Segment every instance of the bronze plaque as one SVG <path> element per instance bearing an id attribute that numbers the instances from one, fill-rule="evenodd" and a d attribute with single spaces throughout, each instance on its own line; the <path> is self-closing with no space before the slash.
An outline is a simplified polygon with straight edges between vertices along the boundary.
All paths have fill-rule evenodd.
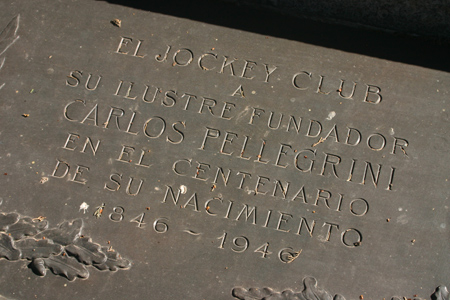
<path id="1" fill-rule="evenodd" d="M 449 116 L 448 99 L 450 75 L 446 72 L 356 54 L 302 42 L 266 36 L 98 1 L 1 1 L 0 6 L 0 159 L 1 165 L 0 224 L 0 298 L 9 299 L 333 299 L 448 298 L 449 231 Z"/>

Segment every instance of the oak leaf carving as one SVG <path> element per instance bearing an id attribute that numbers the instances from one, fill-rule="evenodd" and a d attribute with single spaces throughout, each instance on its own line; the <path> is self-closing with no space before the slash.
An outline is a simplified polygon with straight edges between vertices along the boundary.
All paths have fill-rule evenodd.
<path id="1" fill-rule="evenodd" d="M 91 238 L 85 237 L 81 237 L 77 239 L 76 238 L 75 242 L 65 247 L 65 251 L 71 256 L 75 257 L 78 261 L 86 265 L 101 264 L 105 263 L 107 259 L 106 254 L 102 252 L 100 245 L 92 242 Z"/>
<path id="2" fill-rule="evenodd" d="M 100 246 L 100 244 L 95 243 L 88 237 L 82 237 L 83 221 L 80 219 L 62 222 L 55 228 L 48 229 L 48 222 L 42 217 L 33 219 L 29 217 L 22 217 L 16 213 L 0 213 L 0 259 L 16 260 L 23 259 L 31 260 L 29 267 L 38 275 L 45 276 L 48 270 L 57 275 L 63 276 L 72 281 L 78 278 L 89 278 L 89 272 L 85 265 L 91 265 L 100 270 L 116 271 L 120 269 L 127 269 L 131 267 L 131 262 L 121 257 L 119 253 L 109 248 Z"/>
<path id="3" fill-rule="evenodd" d="M 0 231 L 7 231 L 9 227 L 10 226 L 18 222 L 20 218 L 18 214 L 16 213 L 0 213 Z"/>
<path id="4" fill-rule="evenodd" d="M 129 260 L 122 258 L 120 254 L 116 251 L 108 251 L 108 247 L 102 247 L 102 252 L 106 253 L 107 259 L 104 263 L 100 264 L 94 264 L 94 266 L 98 269 L 103 271 L 107 270 L 112 271 L 116 271 L 119 269 L 126 269 L 131 267 L 131 263 Z"/>
<path id="5" fill-rule="evenodd" d="M 435 291 L 431 298 L 433 299 L 431 300 L 448 300 L 450 299 L 449 294 L 449 292 L 446 286 L 438 286 Z"/>
<path id="6" fill-rule="evenodd" d="M 55 243 L 65 246 L 73 243 L 76 239 L 80 237 L 83 225 L 83 221 L 80 219 L 76 219 L 71 221 L 64 221 L 63 223 L 59 224 L 57 228 L 48 229 L 36 235 L 36 239 L 41 239 L 45 237 L 45 239 L 51 239 Z"/>
<path id="7" fill-rule="evenodd" d="M 33 236 L 44 230 L 48 227 L 48 223 L 46 220 L 35 222 L 32 218 L 28 217 L 20 218 L 17 223 L 10 225 L 6 233 L 10 234 L 14 240 L 18 240 L 24 237 L 28 237 Z"/>
<path id="8" fill-rule="evenodd" d="M 48 258 L 38 258 L 33 260 L 31 264 L 31 268 L 38 274 L 42 276 L 46 276 L 46 269 L 50 269 L 54 274 L 66 277 L 69 281 L 73 281 L 77 278 L 81 278 L 86 279 L 89 277 L 89 273 L 87 269 L 75 259 L 66 255 L 60 255 L 56 256 L 51 256 Z"/>
<path id="9" fill-rule="evenodd" d="M 21 258 L 31 260 L 37 258 L 47 258 L 53 255 L 58 255 L 62 252 L 63 248 L 60 244 L 55 244 L 50 240 L 36 240 L 32 238 L 28 239 L 20 240 L 15 243 L 16 247 L 21 251 Z"/>
<path id="10" fill-rule="evenodd" d="M 317 280 L 312 277 L 306 277 L 303 282 L 304 288 L 302 292 L 295 293 L 291 290 L 286 290 L 282 292 L 276 292 L 269 288 L 265 288 L 261 289 L 253 288 L 247 289 L 240 287 L 233 289 L 232 293 L 235 298 L 243 300 L 311 300 L 346 300 L 343 296 L 339 295 L 335 295 L 333 298 L 328 292 L 317 287 Z"/>
<path id="11" fill-rule="evenodd" d="M 0 233 L 0 258 L 5 258 L 12 261 L 20 259 L 21 254 L 20 250 L 15 247 L 13 239 L 8 235 L 4 233 Z"/>

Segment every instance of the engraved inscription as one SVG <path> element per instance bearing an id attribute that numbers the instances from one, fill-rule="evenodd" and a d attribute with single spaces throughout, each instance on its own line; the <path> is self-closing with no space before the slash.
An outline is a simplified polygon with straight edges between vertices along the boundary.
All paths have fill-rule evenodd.
<path id="1" fill-rule="evenodd" d="M 325 70 L 294 68 L 262 58 L 242 57 L 212 49 L 200 49 L 170 41 L 160 44 L 145 37 L 130 36 L 124 33 L 107 53 L 118 62 L 149 66 L 148 70 L 178 74 L 198 74 L 213 77 L 225 88 L 208 90 L 182 81 L 158 80 L 132 74 L 83 69 L 73 65 L 59 82 L 73 96 L 64 100 L 58 111 L 66 128 L 59 140 L 52 165 L 47 170 L 48 180 L 82 189 L 94 189 L 105 198 L 91 204 L 92 209 L 87 216 L 93 222 L 105 222 L 111 226 L 132 226 L 136 232 L 162 237 L 177 233 L 194 243 L 207 238 L 212 251 L 238 256 L 256 255 L 261 262 L 279 262 L 281 269 L 306 262 L 309 247 L 320 244 L 323 249 L 335 247 L 352 254 L 368 248 L 373 237 L 366 223 L 374 217 L 378 203 L 401 190 L 406 167 L 416 155 L 414 138 L 395 133 L 391 125 L 381 126 L 357 118 L 350 120 L 336 109 L 317 105 L 313 112 L 304 105 L 310 96 L 316 100 L 321 98 L 345 105 L 357 105 L 368 111 L 385 107 L 391 99 L 389 91 L 375 82 L 352 79 L 357 75 L 334 77 Z M 89 266 L 111 271 L 131 266 L 110 248 L 94 243 L 89 237 L 70 236 L 64 239 L 52 231 L 44 237 L 55 245 L 39 258 L 27 253 L 24 257 L 33 261 L 33 270 L 43 276 L 47 269 L 68 279 L 87 278 Z M 319 288 L 315 279 L 307 276 L 302 292 L 234 288 L 232 294 L 239 299 L 345 299 L 339 295 L 333 296 Z M 28 246 L 32 242 L 14 243 L 2 236 L 4 247 L 3 257 L 12 260 L 22 253 L 18 245 Z M 270 97 L 255 90 L 275 87 L 286 91 L 282 98 L 274 92 Z M 83 202 L 78 213 L 85 213 L 90 206 Z M 139 207 L 142 203 L 151 203 L 152 207 Z M 71 272 L 64 271 L 63 265 L 70 266 Z M 290 99 L 289 105 L 277 104 Z M 303 104 L 294 103 L 297 96 Z M 44 234 L 36 233 L 36 237 L 43 238 Z M 209 224 L 224 224 L 218 228 Z"/>
<path id="2" fill-rule="evenodd" d="M 125 100 L 120 107 L 89 100 L 77 99 L 68 102 L 63 111 L 64 118 L 70 122 L 139 137 L 148 141 L 157 140 L 166 142 L 170 147 L 183 143 L 199 155 L 205 153 L 229 157 L 231 162 L 246 161 L 255 165 L 264 165 L 270 168 L 297 172 L 303 176 L 318 176 L 346 184 L 355 184 L 388 191 L 395 191 L 395 180 L 399 175 L 399 167 L 357 157 L 346 157 L 339 153 L 333 153 L 326 148 L 341 149 L 358 147 L 365 152 L 374 152 L 379 161 L 388 154 L 403 162 L 408 159 L 409 140 L 385 132 L 361 130 L 338 122 L 334 123 L 285 113 L 254 106 L 244 106 L 238 102 L 223 101 L 173 89 L 167 89 L 124 79 L 117 80 L 115 86 L 101 86 L 104 76 L 80 70 L 72 70 L 66 80 L 66 86 L 92 92 L 99 88 L 109 90 L 111 95 Z M 264 198 L 271 197 L 313 208 L 318 207 L 326 208 L 331 213 L 346 214 L 350 217 L 363 217 L 368 214 L 371 200 L 356 196 L 350 198 L 341 192 L 329 189 L 324 186 L 313 186 L 288 178 L 275 178 L 248 169 L 248 164 L 237 170 L 193 157 L 173 160 L 172 170 L 175 175 L 211 184 L 211 192 L 219 186 L 240 190 L 245 194 Z M 256 205 L 221 197 L 205 197 L 199 192 L 186 192 L 167 184 L 162 203 L 171 203 L 187 210 L 202 212 L 211 217 L 220 217 L 236 222 L 268 228 L 284 233 L 313 237 L 325 242 L 337 242 L 350 249 L 364 245 L 364 232 L 351 225 L 325 219 L 321 216 L 299 215 L 285 210 L 261 209 Z M 121 192 L 129 196 L 138 196 L 150 189 L 147 178 L 121 172 L 114 172 L 109 174 L 102 188 L 109 192 Z M 162 113 L 144 116 L 135 108 L 130 109 L 126 106 L 137 101 L 144 105 L 165 107 L 168 111 L 177 110 L 187 117 L 197 115 L 205 120 L 220 120 L 244 125 L 239 130 L 206 125 L 199 128 L 191 127 L 179 113 L 177 119 Z M 119 142 L 114 162 L 150 169 L 156 166 L 149 147 L 135 146 L 129 143 Z M 51 173 L 52 177 L 83 185 L 88 184 L 92 167 L 83 163 L 67 161 L 60 156 L 56 158 L 56 163 Z M 72 130 L 61 144 L 62 150 L 95 156 L 105 143 L 104 139 L 80 135 Z M 165 53 L 155 57 L 158 62 L 168 61 L 171 53 L 173 66 L 189 67 L 195 56 L 194 52 L 184 47 L 175 52 L 169 45 Z M 144 41 L 123 37 L 115 53 L 143 58 L 148 56 L 140 53 Z M 236 76 L 237 60 L 226 56 L 219 73 L 229 72 L 231 76 Z M 251 60 L 245 60 L 240 78 L 252 79 L 251 72 L 256 71 L 257 64 Z M 257 133 L 259 129 L 267 129 L 278 133 L 285 141 L 274 142 L 270 137 L 262 136 Z M 121 222 L 124 207 L 117 207 L 109 216 L 113 222 Z M 246 250 L 246 237 L 236 237 L 234 249 Z M 380 89 L 370 85 L 365 96 L 372 94 L 371 99 L 376 96 L 381 101 Z M 340 80 L 341 97 L 349 98 L 354 95 L 356 87 L 348 93 L 343 93 L 344 81 Z M 241 84 L 231 97 L 244 97 L 244 90 Z M 278 68 L 265 67 L 267 78 Z M 141 226 L 144 215 L 132 219 Z M 321 76 L 319 90 L 323 92 L 324 76 Z M 210 55 L 202 55 L 199 65 L 205 68 L 203 59 Z M 312 77 L 309 72 L 297 73 Z M 133 49 L 129 48 L 136 41 Z"/>

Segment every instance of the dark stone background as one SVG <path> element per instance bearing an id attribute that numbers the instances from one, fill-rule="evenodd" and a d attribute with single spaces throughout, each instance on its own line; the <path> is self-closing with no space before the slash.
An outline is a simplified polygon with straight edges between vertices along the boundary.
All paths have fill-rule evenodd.
<path id="1" fill-rule="evenodd" d="M 450 60 L 446 59 L 450 43 L 450 1 L 438 0 L 423 1 L 409 0 L 390 1 L 322 0 L 306 0 L 302 1 L 286 0 L 226 0 L 216 1 L 200 0 L 182 1 L 178 0 L 150 1 L 97 0 L 198 21 L 211 24 L 297 41 L 358 54 L 446 71 L 450 71 Z"/>
<path id="2" fill-rule="evenodd" d="M 231 3 L 250 5 L 255 7 L 277 11 L 286 14 L 314 18 L 336 23 L 343 22 L 347 22 L 356 25 L 370 26 L 376 28 L 398 32 L 425 36 L 446 38 L 450 38 L 450 2 L 443 0 L 432 0 L 428 1 L 410 0 L 382 0 L 378 1 L 350 0 L 234 0 L 223 0 Z"/>

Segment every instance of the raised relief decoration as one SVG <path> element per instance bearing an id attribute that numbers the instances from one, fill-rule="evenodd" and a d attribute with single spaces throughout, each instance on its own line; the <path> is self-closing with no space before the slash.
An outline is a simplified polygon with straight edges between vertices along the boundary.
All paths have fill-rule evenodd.
<path id="1" fill-rule="evenodd" d="M 317 287 L 317 280 L 312 277 L 307 277 L 303 279 L 304 291 L 296 293 L 291 290 L 286 290 L 280 293 L 272 290 L 271 288 L 262 288 L 264 289 L 253 288 L 247 289 L 239 287 L 233 289 L 232 293 L 235 298 L 243 300 L 254 300 L 258 299 L 265 300 L 322 300 L 346 300 L 343 296 L 337 294 L 333 297 L 327 292 Z"/>
<path id="2" fill-rule="evenodd" d="M 36 218 L 24 217 L 14 213 L 0 213 L 0 259 L 6 259 L 11 261 L 24 260 L 32 261 L 29 265 L 33 272 L 44 277 L 49 269 L 56 275 L 60 275 L 73 282 L 77 277 L 85 279 L 89 277 L 89 270 L 85 267 L 92 266 L 102 271 L 116 271 L 120 269 L 127 269 L 131 267 L 130 261 L 121 257 L 112 247 L 103 247 L 96 243 L 92 242 L 91 238 L 82 236 L 83 221 L 79 219 L 65 221 L 54 228 L 48 228 L 48 223 L 43 216 Z"/>
<path id="3" fill-rule="evenodd" d="M 18 35 L 17 37 L 17 31 L 19 27 L 19 25 L 20 15 L 18 15 L 12 19 L 6 27 L 0 34 L 0 70 L 1 70 L 5 62 L 6 57 L 2 57 L 2 56 L 9 47 L 16 42 L 19 37 Z M 6 83 L 2 83 L 1 85 L 0 83 L 0 89 L 2 89 L 5 84 Z"/>
<path id="4" fill-rule="evenodd" d="M 303 279 L 304 290 L 301 292 L 295 293 L 291 290 L 286 290 L 280 293 L 275 291 L 270 288 L 262 288 L 264 289 L 254 288 L 247 289 L 240 287 L 234 288 L 232 291 L 232 295 L 236 298 L 242 300 L 346 300 L 342 295 L 337 294 L 333 297 L 328 292 L 317 287 L 317 280 L 312 277 L 307 277 Z M 448 290 L 446 286 L 439 286 L 431 296 L 431 300 L 448 300 L 450 299 Z M 424 300 L 424 299 L 416 297 L 409 299 L 405 297 L 392 297 L 392 300 Z M 359 299 L 363 299 L 362 295 Z"/>

